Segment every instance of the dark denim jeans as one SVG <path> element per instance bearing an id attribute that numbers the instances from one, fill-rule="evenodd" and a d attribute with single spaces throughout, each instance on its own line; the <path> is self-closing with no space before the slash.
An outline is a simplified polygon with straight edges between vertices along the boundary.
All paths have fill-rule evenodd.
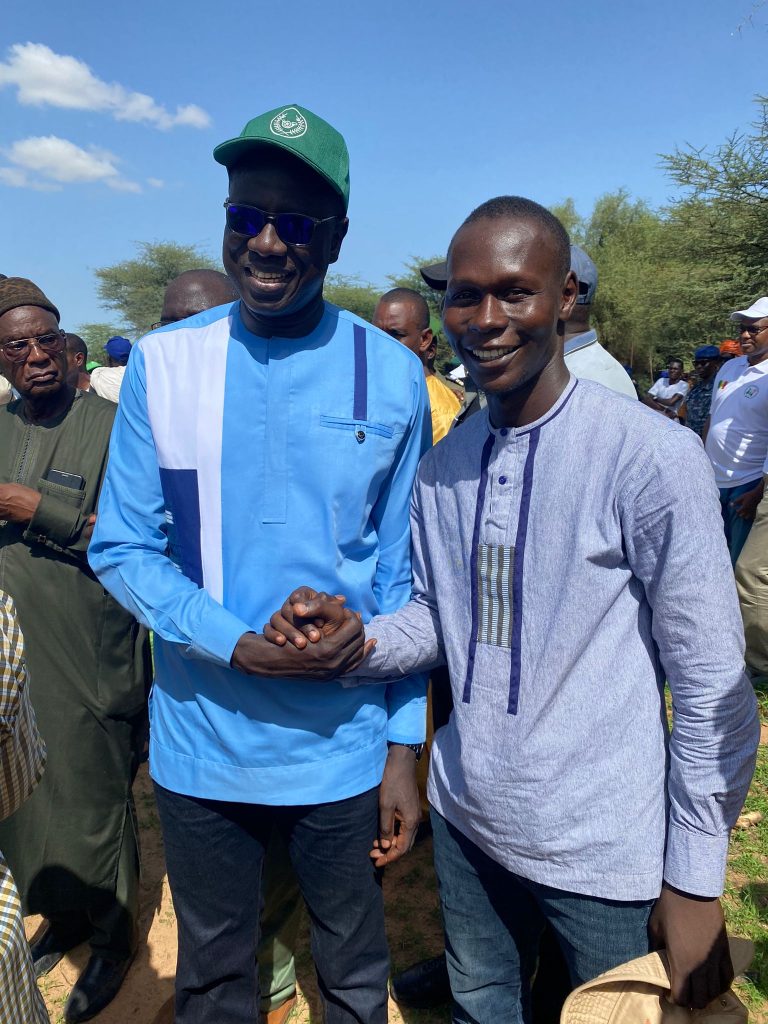
<path id="1" fill-rule="evenodd" d="M 258 1018 L 259 999 L 256 955 L 259 931 L 262 863 L 272 827 L 276 827 L 284 837 L 310 915 L 312 947 L 327 1024 L 385 1024 L 387 1017 L 388 950 L 385 937 L 381 880 L 368 855 L 378 828 L 378 788 L 335 803 L 301 807 L 276 807 L 203 800 L 176 794 L 154 785 L 163 832 L 169 881 L 178 923 L 179 950 L 176 983 L 176 1024 L 253 1024 Z"/>
<path id="2" fill-rule="evenodd" d="M 573 988 L 621 963 L 646 954 L 649 950 L 647 923 L 654 902 L 624 902 L 600 899 L 560 890 L 527 880 L 506 870 L 432 809 L 435 862 L 445 929 L 447 962 L 454 1003 L 452 1021 L 457 1024 L 531 1024 L 531 982 L 536 966 L 540 940 L 546 920 L 550 923 L 566 960 Z"/>
<path id="3" fill-rule="evenodd" d="M 719 488 L 720 500 L 726 538 L 733 565 L 735 565 L 751 529 L 753 520 L 743 518 L 738 515 L 733 503 L 744 494 L 758 486 L 762 478 L 730 488 Z"/>

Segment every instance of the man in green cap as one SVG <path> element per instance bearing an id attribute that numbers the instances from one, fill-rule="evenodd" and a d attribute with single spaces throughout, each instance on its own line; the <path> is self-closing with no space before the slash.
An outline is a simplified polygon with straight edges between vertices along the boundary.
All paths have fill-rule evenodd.
<path id="1" fill-rule="evenodd" d="M 65 1006 L 64 1019 L 70 1024 L 90 1019 L 115 997 L 137 948 L 138 848 L 130 790 L 146 735 L 146 699 L 151 670 L 147 632 L 104 591 L 89 568 L 86 553 L 107 461 L 115 405 L 76 389 L 69 376 L 65 334 L 60 330 L 58 309 L 33 282 L 22 278 L 0 280 L 0 368 L 21 397 L 0 410 L 0 587 L 12 596 L 26 640 L 31 699 L 48 752 L 48 768 L 38 788 L 21 809 L 0 825 L 0 845 L 14 874 L 26 913 L 43 915 L 48 923 L 31 947 L 37 976 L 51 970 L 68 950 L 88 940 L 92 953 Z"/>
<path id="2" fill-rule="evenodd" d="M 178 1024 L 253 1024 L 258 1008 L 256 953 L 264 851 L 275 828 L 282 835 L 310 913 L 313 951 L 327 1024 L 385 1024 L 388 964 L 380 878 L 368 854 L 373 839 L 392 861 L 411 847 L 420 814 L 414 773 L 425 735 L 426 681 L 422 675 L 363 688 L 346 686 L 342 675 L 364 657 L 361 623 L 351 613 L 335 636 L 299 648 L 268 644 L 260 630 L 286 593 L 304 578 L 348 598 L 366 619 L 405 604 L 411 589 L 409 501 L 417 464 L 432 438 L 423 369 L 415 354 L 360 319 L 323 301 L 323 281 L 347 234 L 348 148 L 338 131 L 305 108 L 291 104 L 255 118 L 214 153 L 230 174 L 222 259 L 240 300 L 161 328 L 135 343 L 124 380 L 89 561 L 106 588 L 155 632 L 156 679 L 151 704 L 150 757 L 179 932 L 175 1014 Z"/>

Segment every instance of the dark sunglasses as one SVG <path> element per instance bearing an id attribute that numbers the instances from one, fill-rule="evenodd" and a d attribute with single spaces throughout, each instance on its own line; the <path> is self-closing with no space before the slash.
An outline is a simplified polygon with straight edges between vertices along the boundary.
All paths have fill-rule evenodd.
<path id="1" fill-rule="evenodd" d="M 0 350 L 5 358 L 12 362 L 24 362 L 28 357 L 33 344 L 37 345 L 45 354 L 56 354 L 64 349 L 66 342 L 66 335 L 63 331 L 34 337 L 9 341 L 0 345 Z"/>
<path id="2" fill-rule="evenodd" d="M 268 222 L 273 224 L 277 235 L 284 244 L 295 246 L 305 246 L 311 243 L 316 227 L 337 220 L 335 216 L 319 219 L 301 213 L 288 213 L 270 214 L 256 207 L 233 203 L 227 200 L 223 203 L 226 210 L 226 220 L 228 228 L 235 233 L 251 237 L 259 236 Z"/>
<path id="3" fill-rule="evenodd" d="M 739 324 L 739 329 L 740 333 L 747 333 L 751 336 L 755 336 L 768 328 L 768 324 L 748 324 L 743 322 Z"/>

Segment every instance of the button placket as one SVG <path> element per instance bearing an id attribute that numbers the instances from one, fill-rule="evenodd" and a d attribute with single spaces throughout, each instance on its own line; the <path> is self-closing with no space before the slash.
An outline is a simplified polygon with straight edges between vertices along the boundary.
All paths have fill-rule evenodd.
<path id="1" fill-rule="evenodd" d="M 515 486 L 515 482 L 522 472 L 527 445 L 516 438 L 503 434 L 508 428 L 503 428 L 498 432 L 505 439 L 497 438 L 494 457 L 489 468 L 489 497 L 482 538 L 488 543 L 503 544 L 508 542 L 511 518 L 516 494 L 519 489 Z"/>

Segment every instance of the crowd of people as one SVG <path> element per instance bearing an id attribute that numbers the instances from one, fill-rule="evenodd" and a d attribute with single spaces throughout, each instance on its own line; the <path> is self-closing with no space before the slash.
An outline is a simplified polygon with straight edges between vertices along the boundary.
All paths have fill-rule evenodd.
<path id="1" fill-rule="evenodd" d="M 429 309 L 420 293 L 400 287 L 381 296 L 371 324 L 323 299 L 323 284 L 348 231 L 349 155 L 341 134 L 308 109 L 292 105 L 259 115 L 213 152 L 229 177 L 221 272 L 190 271 L 168 284 L 157 324 L 135 344 L 115 336 L 106 345 L 110 366 L 92 370 L 82 338 L 61 330 L 59 309 L 36 282 L 13 276 L 0 280 L 0 364 L 10 399 L 0 413 L 0 625 L 2 629 L 0 901 L 8 921 L 0 998 L 7 1020 L 36 1024 L 47 1019 L 35 982 L 84 941 L 90 955 L 63 1008 L 68 1024 L 92 1019 L 116 996 L 136 954 L 140 856 L 131 788 L 147 749 L 178 930 L 175 998 L 161 1011 L 168 1024 L 284 1024 L 297 1003 L 293 953 L 304 904 L 326 1024 L 384 1024 L 389 993 L 403 1006 L 427 1007 L 450 998 L 456 1024 L 556 1022 L 568 993 L 614 967 L 664 948 L 673 1002 L 701 1009 L 730 988 L 733 973 L 721 904 L 729 836 L 751 781 L 760 729 L 751 675 L 768 674 L 766 506 L 763 485 L 768 453 L 768 297 L 734 312 L 741 354 L 697 348 L 691 385 L 678 358 L 640 401 L 627 370 L 602 346 L 590 320 L 598 279 L 594 263 L 545 207 L 515 195 L 489 199 L 456 225 L 445 263 L 423 268 L 424 282 L 443 293 L 443 329 L 468 377 L 462 392 L 437 372 Z M 445 936 L 445 953 L 390 978 L 381 877 L 412 848 L 427 805 Z M 41 914 L 46 923 L 27 948 L 21 914 Z"/>

